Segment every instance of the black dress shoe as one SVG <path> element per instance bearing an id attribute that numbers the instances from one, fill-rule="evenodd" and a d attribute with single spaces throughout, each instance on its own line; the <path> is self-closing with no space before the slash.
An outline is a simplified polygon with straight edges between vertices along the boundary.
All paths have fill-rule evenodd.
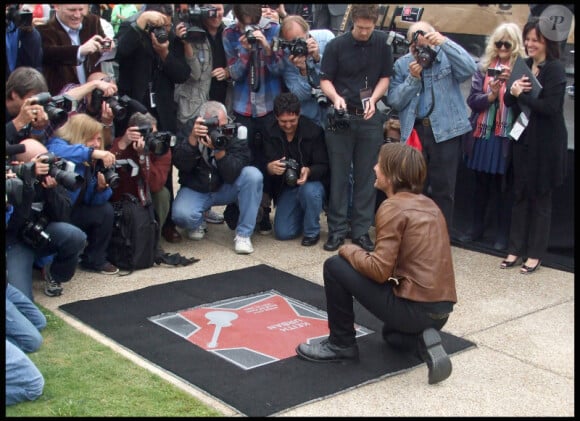
<path id="1" fill-rule="evenodd" d="M 442 345 L 440 336 L 438 331 L 433 328 L 428 328 L 419 335 L 419 353 L 428 366 L 428 384 L 436 384 L 446 379 L 451 375 L 452 369 L 451 361 Z"/>
<path id="2" fill-rule="evenodd" d="M 338 249 L 344 242 L 344 238 L 337 235 L 330 234 L 326 242 L 323 246 L 324 250 L 330 251 L 334 251 Z"/>
<path id="3" fill-rule="evenodd" d="M 359 351 L 357 343 L 351 346 L 345 347 L 338 346 L 331 343 L 326 339 L 319 343 L 313 344 L 302 343 L 295 349 L 298 356 L 304 359 L 315 362 L 336 362 L 352 360 L 359 360 Z"/>
<path id="4" fill-rule="evenodd" d="M 372 252 L 374 249 L 374 245 L 369 236 L 369 234 L 365 234 L 360 237 L 356 239 L 352 239 L 352 243 L 358 245 L 368 252 Z"/>
<path id="5" fill-rule="evenodd" d="M 317 236 L 307 237 L 309 236 L 304 236 L 301 242 L 301 245 L 304 246 L 312 246 L 318 243 L 319 239 L 320 239 L 320 235 L 315 235 Z"/>

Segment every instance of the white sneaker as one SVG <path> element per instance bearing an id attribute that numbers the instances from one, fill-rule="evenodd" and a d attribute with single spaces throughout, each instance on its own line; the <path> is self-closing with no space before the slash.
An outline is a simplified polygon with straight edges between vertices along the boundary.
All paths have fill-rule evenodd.
<path id="1" fill-rule="evenodd" d="M 205 222 L 205 220 L 197 229 L 188 231 L 187 235 L 189 239 L 193 240 L 198 241 L 203 239 L 207 230 L 207 226 Z"/>
<path id="2" fill-rule="evenodd" d="M 250 237 L 242 237 L 238 235 L 237 234 L 234 240 L 235 244 L 235 252 L 238 254 L 249 254 L 254 252 L 253 246 Z"/>
<path id="3" fill-rule="evenodd" d="M 224 221 L 224 217 L 223 215 L 216 212 L 211 209 L 208 209 L 204 214 L 204 219 L 207 223 L 216 224 L 222 224 Z"/>

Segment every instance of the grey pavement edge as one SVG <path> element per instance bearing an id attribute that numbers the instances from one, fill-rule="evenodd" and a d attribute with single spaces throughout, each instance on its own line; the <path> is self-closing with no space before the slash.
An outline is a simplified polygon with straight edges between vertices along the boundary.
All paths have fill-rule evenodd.
<path id="1" fill-rule="evenodd" d="M 520 275 L 518 269 L 504 270 L 499 268 L 500 258 L 454 247 L 452 251 L 456 275 L 458 303 L 444 331 L 475 342 L 477 347 L 452 356 L 453 374 L 446 380 L 436 385 L 428 385 L 426 365 L 281 412 L 278 416 L 544 416 L 574 416 L 574 274 L 543 267 L 531 276 Z M 197 388 L 164 371 L 57 309 L 62 304 L 116 294 L 159 284 L 263 264 L 294 274 L 319 285 L 323 285 L 322 264 L 332 254 L 322 249 L 328 235 L 326 217 L 321 215 L 321 240 L 315 247 L 302 247 L 299 239 L 283 242 L 275 240 L 272 236 L 254 235 L 252 239 L 256 251 L 249 255 L 236 255 L 233 249 L 233 234 L 225 224 L 208 226 L 208 232 L 202 241 L 185 240 L 178 244 L 162 243 L 165 251 L 200 258 L 199 262 L 187 267 L 159 267 L 138 271 L 124 277 L 110 276 L 78 271 L 73 280 L 64 284 L 63 296 L 50 298 L 43 294 L 39 275 L 35 275 L 34 296 L 38 303 L 54 312 L 79 330 L 86 333 L 140 365 L 161 376 L 227 416 L 240 416 L 235 410 Z M 216 211 L 223 212 L 223 207 L 213 207 Z"/>

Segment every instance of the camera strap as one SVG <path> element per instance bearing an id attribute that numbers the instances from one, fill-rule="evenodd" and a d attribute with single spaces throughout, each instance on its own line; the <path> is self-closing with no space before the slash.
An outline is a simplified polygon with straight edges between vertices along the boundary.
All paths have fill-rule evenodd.
<path id="1" fill-rule="evenodd" d="M 83 163 L 84 167 L 84 171 L 83 178 L 84 176 L 84 181 L 80 189 L 79 194 L 76 199 L 74 203 L 73 202 L 72 207 L 76 207 L 82 203 L 86 190 L 89 178 L 89 169 L 92 167 L 87 163 L 85 162 Z"/>
<path id="2" fill-rule="evenodd" d="M 260 88 L 260 71 L 259 66 L 260 62 L 258 48 L 253 47 L 250 52 L 250 75 L 249 73 L 250 81 L 250 85 L 253 92 L 258 92 Z"/>

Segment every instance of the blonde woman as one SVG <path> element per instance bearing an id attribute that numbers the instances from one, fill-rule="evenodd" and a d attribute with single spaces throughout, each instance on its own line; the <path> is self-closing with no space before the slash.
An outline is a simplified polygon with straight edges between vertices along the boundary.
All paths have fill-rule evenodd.
<path id="1" fill-rule="evenodd" d="M 115 160 L 115 155 L 108 151 L 103 150 L 103 127 L 101 123 L 86 114 L 76 114 L 57 130 L 54 135 L 46 144 L 48 150 L 57 156 L 75 164 L 75 172 L 83 177 L 84 181 L 81 186 L 75 190 L 68 190 L 73 206 L 71 222 L 83 230 L 87 236 L 87 245 L 81 256 L 81 265 L 83 269 L 109 275 L 117 274 L 119 269 L 107 261 L 107 250 L 113 227 L 113 208 L 109 200 L 112 194 L 112 190 L 108 183 L 112 178 L 106 178 L 104 172 L 114 166 Z"/>
<path id="2" fill-rule="evenodd" d="M 525 54 L 520 27 L 514 23 L 503 23 L 496 28 L 489 38 L 484 55 L 480 61 L 480 69 L 473 75 L 471 90 L 466 102 L 472 111 L 471 120 L 473 128 L 471 135 L 465 138 L 465 155 L 467 168 L 473 170 L 475 175 L 472 222 L 467 234 L 459 239 L 466 241 L 477 241 L 483 236 L 485 229 L 485 215 L 492 192 L 496 191 L 497 200 L 494 212 L 495 222 L 494 249 L 503 250 L 507 248 L 509 234 L 512 196 L 512 190 L 509 176 L 510 172 L 509 158 L 511 154 L 511 141 L 508 135 L 515 119 L 514 111 L 504 104 L 504 95 L 506 91 L 506 84 L 516 59 Z"/>

